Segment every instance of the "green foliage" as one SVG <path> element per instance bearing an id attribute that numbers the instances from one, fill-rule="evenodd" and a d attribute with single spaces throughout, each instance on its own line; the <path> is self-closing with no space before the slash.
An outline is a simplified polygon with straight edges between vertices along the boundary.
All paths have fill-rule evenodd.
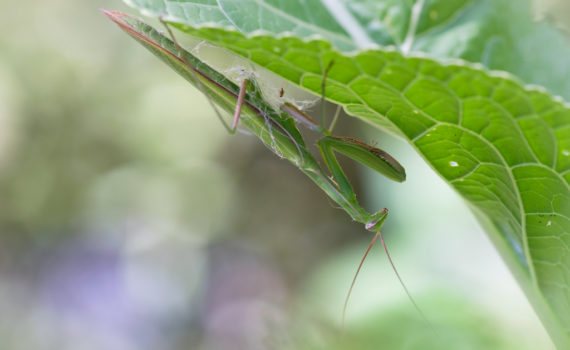
<path id="1" fill-rule="evenodd" d="M 399 2 L 343 1 L 343 8 L 327 8 L 316 0 L 306 6 L 293 1 L 283 4 L 277 1 L 135 1 L 131 4 L 156 15 L 161 13 L 187 33 L 228 49 L 310 91 L 319 95 L 325 67 L 332 60 L 334 64 L 327 77 L 326 99 L 343 106 L 347 113 L 406 139 L 425 159 L 469 204 L 519 281 L 559 347 L 570 347 L 570 187 L 570 107 L 541 89 L 526 86 L 514 77 L 464 62 L 444 63 L 390 49 L 363 49 L 346 53 L 371 43 L 397 45 L 405 52 L 409 49 L 421 50 L 439 58 L 458 57 L 515 73 L 528 82 L 541 83 L 559 94 L 570 96 L 569 68 L 563 61 L 570 51 L 567 40 L 545 25 L 531 23 L 527 4 L 514 1 L 437 1 Z M 521 55 L 540 50 L 533 59 L 521 60 Z M 320 35 L 324 40 L 305 40 L 308 35 Z M 505 13 L 513 13 L 512 20 L 504 21 Z M 342 18 L 354 19 L 350 27 Z M 260 29 L 271 35 L 255 34 Z M 277 36 L 286 32 L 294 35 Z"/>

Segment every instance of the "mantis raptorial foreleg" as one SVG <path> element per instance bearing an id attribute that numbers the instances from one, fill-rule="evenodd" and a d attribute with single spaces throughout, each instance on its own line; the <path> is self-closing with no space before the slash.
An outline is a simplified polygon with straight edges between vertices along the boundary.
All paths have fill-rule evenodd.
<path id="1" fill-rule="evenodd" d="M 281 109 L 309 128 L 322 134 L 326 135 L 317 142 L 323 159 L 328 168 L 331 173 L 335 186 L 340 192 L 347 202 L 352 203 L 355 207 L 360 208 L 354 191 L 348 179 L 344 173 L 333 152 L 336 151 L 360 163 L 397 182 L 404 182 L 406 177 L 405 170 L 397 160 L 384 151 L 364 143 L 353 138 L 329 136 L 331 131 L 325 129 L 306 114 L 291 104 L 286 103 L 281 106 Z M 380 219 L 385 217 L 382 211 L 372 215 L 362 215 L 360 222 L 364 223 L 367 230 L 375 231 L 381 224 Z"/>

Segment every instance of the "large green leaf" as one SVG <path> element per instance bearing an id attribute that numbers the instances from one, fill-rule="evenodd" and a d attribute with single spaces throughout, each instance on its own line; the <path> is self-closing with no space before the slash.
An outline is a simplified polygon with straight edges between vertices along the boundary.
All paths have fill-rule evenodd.
<path id="1" fill-rule="evenodd" d="M 466 63 L 443 64 L 427 58 L 407 57 L 396 51 L 386 50 L 366 50 L 347 55 L 325 41 L 305 41 L 296 37 L 252 36 L 229 30 L 180 26 L 186 32 L 231 50 L 270 70 L 284 78 L 319 95 L 324 69 L 331 60 L 335 62 L 327 77 L 326 99 L 343 106 L 346 112 L 380 128 L 386 129 L 408 140 L 437 172 L 466 199 L 526 292 L 558 346 L 562 348 L 570 348 L 570 107 L 542 90 L 523 86 L 520 81 L 503 73 L 489 72 Z M 430 33 L 419 21 L 417 28 L 425 33 Z M 250 1 L 259 5 L 269 1 Z M 358 1 L 364 6 L 370 2 Z"/>

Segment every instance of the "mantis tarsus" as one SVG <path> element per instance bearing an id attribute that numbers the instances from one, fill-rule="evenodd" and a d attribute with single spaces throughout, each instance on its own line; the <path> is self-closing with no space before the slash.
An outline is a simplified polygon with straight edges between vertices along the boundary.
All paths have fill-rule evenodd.
<path id="1" fill-rule="evenodd" d="M 242 80 L 239 86 L 182 48 L 176 41 L 169 27 L 164 23 L 171 38 L 169 39 L 153 28 L 138 20 L 122 13 L 103 10 L 104 13 L 130 35 L 205 93 L 228 131 L 234 134 L 239 123 L 248 129 L 265 143 L 274 152 L 293 163 L 349 214 L 352 219 L 363 224 L 366 229 L 376 233 L 359 265 L 349 290 L 343 310 L 343 321 L 348 299 L 364 260 L 379 236 L 392 266 L 410 299 L 421 315 L 425 318 L 408 291 L 393 264 L 380 230 L 388 212 L 385 208 L 375 213 L 368 213 L 358 202 L 353 188 L 337 160 L 334 151 L 341 153 L 393 180 L 400 182 L 405 180 L 405 169 L 393 158 L 383 151 L 352 138 L 330 136 L 339 111 L 328 129 L 324 127 L 324 113 L 320 124 L 316 123 L 308 116 L 290 103 L 283 103 L 280 107 L 281 111 L 274 110 L 263 98 L 256 86 L 254 77 L 247 77 Z M 302 136 L 296 127 L 295 120 L 324 135 L 318 142 L 320 152 L 329 172 L 324 171 L 306 147 Z M 215 106 L 214 102 L 227 112 L 234 114 L 232 125 L 228 126 Z M 332 60 L 325 69 L 322 77 L 325 78 L 332 66 Z M 323 78 L 322 92 L 324 98 L 326 84 Z M 281 88 L 279 95 L 283 98 L 284 92 Z"/>

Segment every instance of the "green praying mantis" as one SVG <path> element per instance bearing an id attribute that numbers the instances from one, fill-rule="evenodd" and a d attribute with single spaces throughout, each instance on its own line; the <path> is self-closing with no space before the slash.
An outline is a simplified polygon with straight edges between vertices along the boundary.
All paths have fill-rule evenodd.
<path id="1" fill-rule="evenodd" d="M 333 136 L 331 134 L 338 116 L 338 109 L 329 129 L 324 126 L 325 114 L 323 109 L 322 121 L 318 123 L 291 103 L 286 102 L 280 105 L 280 110 L 276 110 L 265 101 L 253 76 L 244 77 L 238 85 L 180 46 L 166 23 L 161 21 L 166 26 L 170 39 L 142 21 L 122 13 L 103 10 L 103 12 L 123 30 L 169 65 L 176 71 L 200 89 L 206 95 L 226 129 L 231 133 L 235 133 L 239 124 L 258 137 L 266 146 L 280 157 L 286 159 L 295 165 L 356 221 L 363 224 L 366 230 L 376 233 L 368 247 L 358 267 L 349 289 L 344 305 L 343 314 L 343 323 L 348 301 L 357 277 L 365 259 L 376 240 L 380 239 L 390 262 L 408 297 L 425 320 L 424 316 L 404 284 L 393 263 L 380 230 L 387 217 L 388 210 L 384 208 L 374 213 L 369 213 L 359 204 L 354 190 L 338 161 L 334 152 L 340 153 L 397 182 L 403 182 L 406 177 L 405 170 L 392 156 L 381 150 L 353 138 Z M 308 149 L 301 134 L 297 128 L 297 122 L 322 135 L 317 144 L 328 172 L 323 169 Z M 233 114 L 232 123 L 230 127 L 217 109 L 216 105 L 229 114 Z M 322 95 L 324 99 L 326 75 L 333 65 L 331 60 L 323 71 Z M 279 94 L 282 98 L 284 93 L 282 88 Z"/>

